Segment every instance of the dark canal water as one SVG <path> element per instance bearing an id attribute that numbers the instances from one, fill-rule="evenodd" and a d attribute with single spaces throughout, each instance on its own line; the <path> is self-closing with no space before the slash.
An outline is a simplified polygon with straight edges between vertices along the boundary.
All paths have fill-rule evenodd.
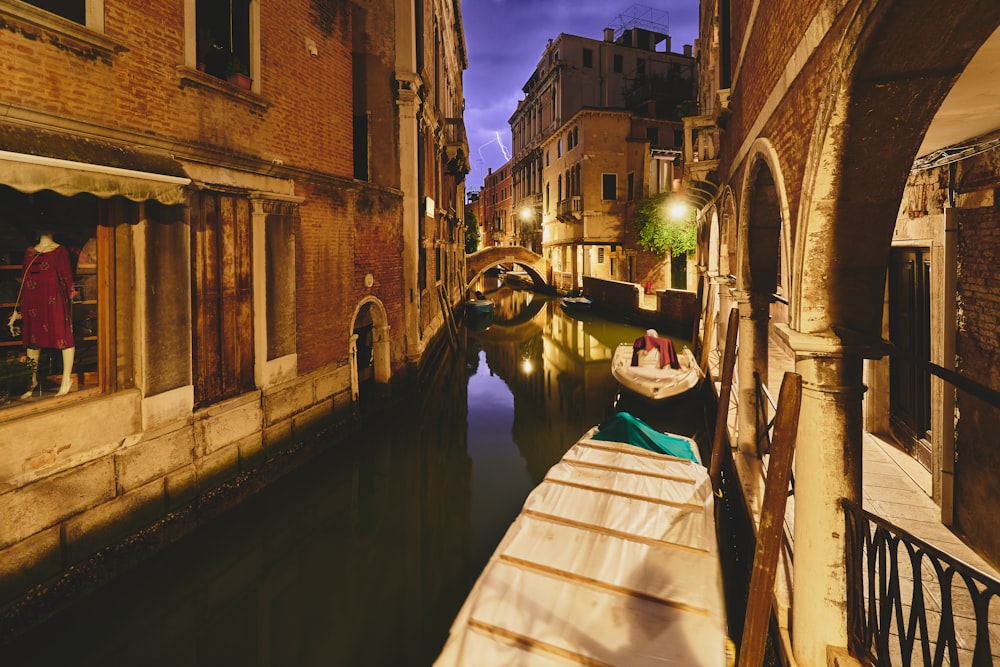
<path id="1" fill-rule="evenodd" d="M 326 452 L 188 538 L 131 571 L 3 651 L 1 665 L 144 666 L 427 666 L 436 658 L 453 619 L 475 579 L 529 493 L 583 432 L 613 413 L 617 387 L 610 374 L 610 358 L 617 343 L 635 339 L 643 330 L 594 318 L 584 322 L 562 313 L 556 300 L 502 288 L 491 295 L 498 304 L 494 323 L 480 332 L 463 331 L 465 347 L 447 358 L 432 384 L 407 404 L 366 416 L 361 430 L 346 438 L 340 434 Z M 705 439 L 703 414 L 683 401 L 654 413 L 619 403 L 659 427 Z"/>

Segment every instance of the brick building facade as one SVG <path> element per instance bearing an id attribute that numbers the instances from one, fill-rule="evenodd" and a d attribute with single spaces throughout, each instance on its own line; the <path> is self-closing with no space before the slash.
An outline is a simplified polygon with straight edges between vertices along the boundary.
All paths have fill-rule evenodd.
<path id="1" fill-rule="evenodd" d="M 0 469 L 0 561 L 0 605 L 32 585 L 55 577 L 94 549 L 144 527 L 274 454 L 328 417 L 347 414 L 362 393 L 405 376 L 421 359 L 443 324 L 441 293 L 454 304 L 461 297 L 464 242 L 464 176 L 468 172 L 461 79 L 467 65 L 458 2 L 284 2 L 237 0 L 225 6 L 193 0 L 151 4 L 132 0 L 80 0 L 53 13 L 24 2 L 0 2 L 0 65 L 5 71 L 0 129 L 0 306 L 5 324 L 18 298 L 27 251 L 46 232 L 69 251 L 76 294 L 72 295 L 73 344 L 27 351 L 38 358 L 37 389 L 0 406 L 0 442 L 8 443 Z M 0 343 L 7 359 L 25 356 L 25 341 L 5 328 Z"/>

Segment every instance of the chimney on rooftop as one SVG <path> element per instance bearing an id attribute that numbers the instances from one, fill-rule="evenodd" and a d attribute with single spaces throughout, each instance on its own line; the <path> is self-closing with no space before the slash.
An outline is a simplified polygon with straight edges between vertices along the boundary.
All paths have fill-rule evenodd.
<path id="1" fill-rule="evenodd" d="M 604 42 L 614 42 L 614 28 L 606 27 L 604 30 Z"/>
<path id="2" fill-rule="evenodd" d="M 692 45 L 688 44 L 684 44 L 686 45 L 683 45 L 683 55 L 690 57 L 692 56 Z"/>

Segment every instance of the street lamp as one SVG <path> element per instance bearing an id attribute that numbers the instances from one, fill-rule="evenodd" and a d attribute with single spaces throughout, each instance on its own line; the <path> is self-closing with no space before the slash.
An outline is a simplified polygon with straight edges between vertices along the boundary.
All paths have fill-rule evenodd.
<path id="1" fill-rule="evenodd" d="M 687 204 L 680 200 L 675 200 L 667 205 L 667 213 L 670 218 L 677 221 L 686 220 L 689 216 L 689 208 Z"/>

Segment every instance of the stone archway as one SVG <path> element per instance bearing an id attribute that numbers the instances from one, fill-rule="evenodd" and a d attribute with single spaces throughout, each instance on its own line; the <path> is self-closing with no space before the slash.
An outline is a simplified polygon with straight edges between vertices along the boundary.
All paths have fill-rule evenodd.
<path id="1" fill-rule="evenodd" d="M 780 163 L 772 146 L 767 140 L 758 139 L 751 149 L 742 187 L 737 249 L 736 298 L 740 312 L 740 344 L 738 360 L 738 392 L 741 409 L 738 415 L 737 443 L 742 453 L 758 456 L 758 434 L 767 424 L 769 406 L 758 404 L 755 374 L 776 396 L 778 387 L 769 386 L 769 341 L 771 312 L 778 283 L 783 229 L 787 228 L 789 209 Z"/>
<path id="2" fill-rule="evenodd" d="M 825 664 L 827 646 L 846 646 L 844 545 L 841 500 L 861 501 L 863 359 L 884 355 L 881 339 L 886 270 L 894 226 L 906 180 L 930 122 L 966 64 L 1000 22 L 1000 4 L 979 0 L 946 6 L 930 0 L 883 0 L 855 5 L 816 115 L 808 147 L 796 227 L 790 296 L 790 325 L 783 333 L 796 353 L 796 369 L 803 381 L 802 403 L 796 442 L 795 567 L 811 576 L 795 577 L 793 586 L 792 635 L 794 654 L 801 664 Z"/>
<path id="3" fill-rule="evenodd" d="M 357 306 L 352 316 L 349 337 L 349 352 L 351 379 L 351 393 L 353 401 L 359 401 L 362 386 L 368 384 L 387 384 L 391 376 L 391 355 L 388 323 L 384 305 L 376 297 L 366 297 Z"/>

